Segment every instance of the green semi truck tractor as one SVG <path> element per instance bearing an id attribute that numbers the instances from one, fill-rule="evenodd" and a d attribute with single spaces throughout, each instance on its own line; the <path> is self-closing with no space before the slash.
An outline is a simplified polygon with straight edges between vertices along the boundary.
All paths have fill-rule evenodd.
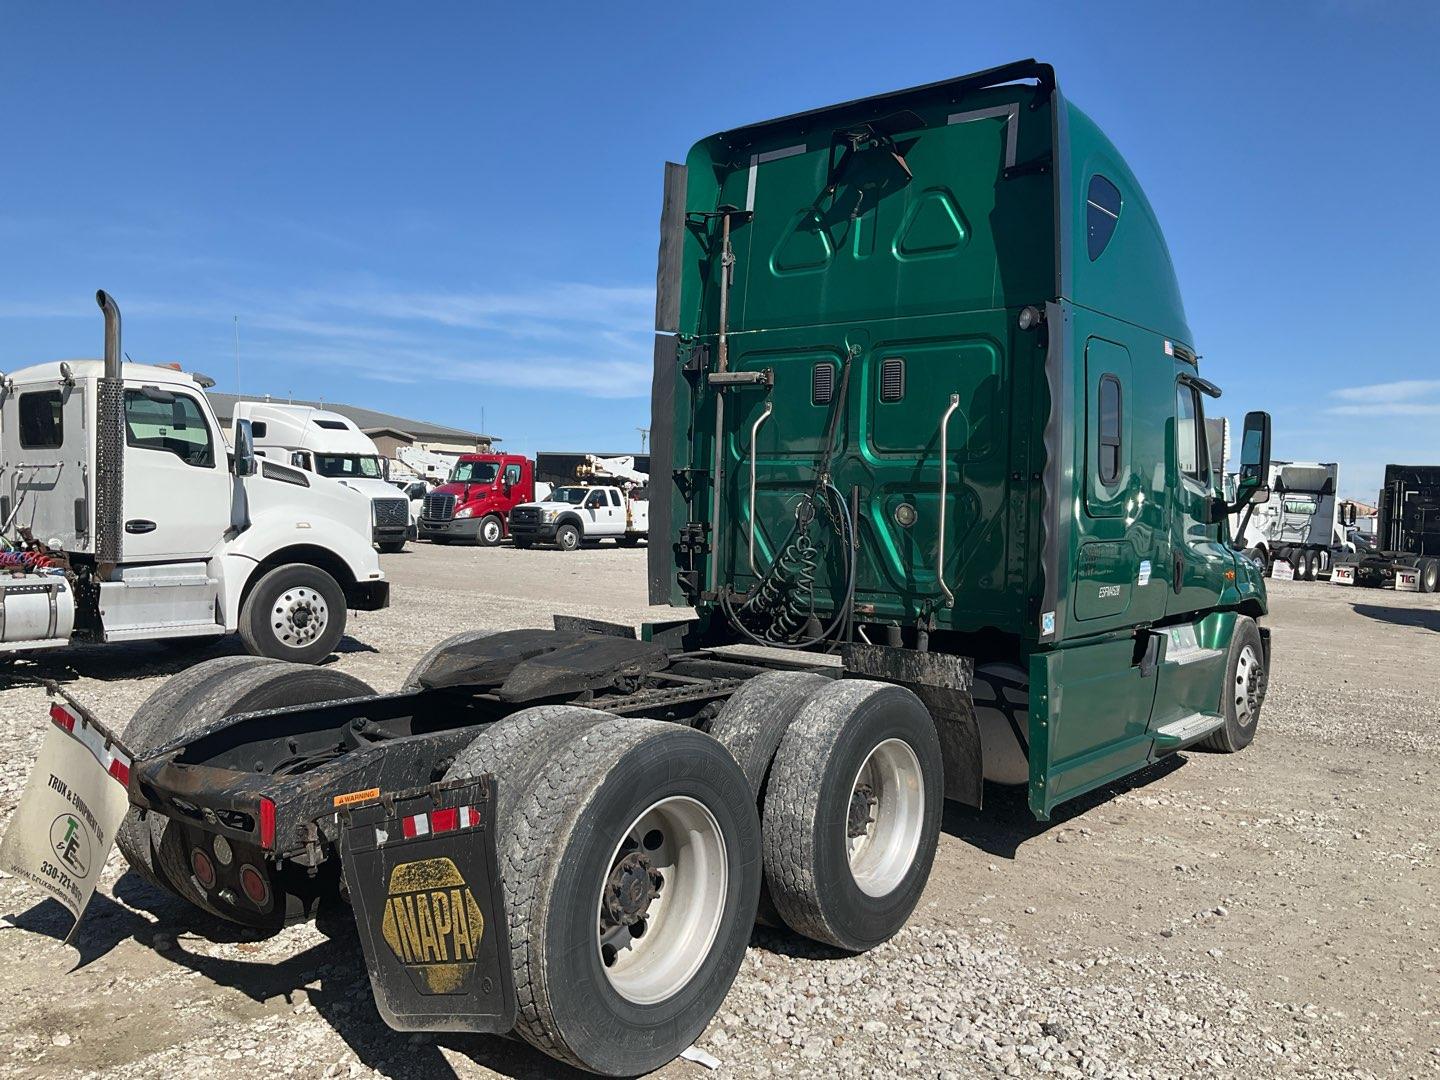
<path id="1" fill-rule="evenodd" d="M 132 760 L 122 776 L 130 807 L 117 841 L 138 874 L 217 916 L 265 930 L 344 900 L 353 911 L 381 1015 L 398 1030 L 513 1031 L 555 1058 L 607 1075 L 646 1072 L 675 1057 L 701 1034 L 729 990 L 757 917 L 849 952 L 889 939 L 913 913 L 934 862 L 944 798 L 980 807 L 988 784 L 1025 785 L 1035 815 L 1189 745 L 1238 751 L 1254 736 L 1269 658 L 1264 585 L 1256 566 L 1233 551 L 1203 430 L 1204 405 L 1220 391 L 1201 376 L 1166 244 L 1138 182 L 1098 127 L 1062 97 L 1048 65 L 1029 62 L 727 131 L 696 143 L 685 165 L 666 166 L 657 298 L 649 571 L 651 601 L 693 610 L 638 628 L 557 614 L 552 630 L 462 631 L 423 656 L 398 693 L 379 694 L 349 675 L 249 657 L 213 659 L 171 679 L 105 744 Z M 1269 417 L 1247 416 L 1237 501 L 1267 496 Z M 105 726 L 69 697 L 51 713 L 67 734 Z M 85 776 L 65 775 L 67 787 L 98 804 Z"/>
<path id="2" fill-rule="evenodd" d="M 1252 739 L 1268 653 L 1263 580 L 1229 545 L 1219 463 L 1208 461 L 1203 408 L 1221 392 L 1201 376 L 1174 269 L 1155 214 L 1122 156 L 1094 123 L 1059 93 L 1050 66 L 1027 60 L 995 70 L 728 131 L 696 143 L 684 166 L 668 166 L 659 276 L 652 460 L 672 463 L 670 497 L 652 480 L 651 602 L 694 605 L 706 638 L 839 650 L 863 671 L 926 692 L 946 749 L 946 795 L 978 806 L 982 779 L 1026 783 L 1035 815 L 1194 741 L 1236 751 Z M 1241 505 L 1264 483 L 1269 418 L 1247 416 Z"/>

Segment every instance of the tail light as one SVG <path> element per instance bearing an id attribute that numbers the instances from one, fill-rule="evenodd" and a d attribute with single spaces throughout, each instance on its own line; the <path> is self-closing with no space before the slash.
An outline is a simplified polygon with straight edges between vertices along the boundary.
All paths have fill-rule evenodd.
<path id="1" fill-rule="evenodd" d="M 197 881 L 207 890 L 213 889 L 216 883 L 216 873 L 214 865 L 210 858 L 199 848 L 192 849 L 190 860 L 192 871 Z"/>
<path id="2" fill-rule="evenodd" d="M 263 907 L 268 904 L 270 897 L 270 891 L 268 882 L 263 873 L 250 864 L 245 864 L 240 868 L 239 876 L 242 889 L 249 900 L 258 907 Z"/>
<path id="3" fill-rule="evenodd" d="M 275 846 L 276 818 L 276 809 L 274 801 L 268 797 L 261 796 L 259 800 L 258 821 L 260 846 L 265 850 L 274 850 Z"/>

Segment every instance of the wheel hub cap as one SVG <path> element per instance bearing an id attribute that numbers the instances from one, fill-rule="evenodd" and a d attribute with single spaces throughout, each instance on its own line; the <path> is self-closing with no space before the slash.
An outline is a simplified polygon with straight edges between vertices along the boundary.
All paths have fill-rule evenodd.
<path id="1" fill-rule="evenodd" d="M 1242 650 L 1236 664 L 1234 695 L 1235 712 L 1238 723 L 1244 728 L 1255 723 L 1260 706 L 1263 701 L 1266 677 L 1259 658 L 1252 646 L 1246 645 Z"/>
<path id="2" fill-rule="evenodd" d="M 653 870 L 648 859 L 638 851 L 633 851 L 618 862 L 608 877 L 605 895 L 605 910 L 609 920 L 614 925 L 633 926 L 646 917 L 653 899 L 659 896 L 663 877 Z"/>
<path id="3" fill-rule="evenodd" d="M 323 597 L 312 589 L 302 587 L 288 590 L 278 598 L 273 611 L 272 625 L 277 638 L 287 645 L 302 646 L 316 640 L 324 630 L 328 621 L 328 607 Z"/>

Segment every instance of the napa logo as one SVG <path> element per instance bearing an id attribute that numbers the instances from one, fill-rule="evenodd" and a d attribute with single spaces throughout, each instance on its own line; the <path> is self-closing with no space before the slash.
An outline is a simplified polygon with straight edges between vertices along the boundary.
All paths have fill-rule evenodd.
<path id="1" fill-rule="evenodd" d="M 50 831 L 50 840 L 52 849 L 61 862 L 77 877 L 84 878 L 91 861 L 90 844 L 88 836 L 79 819 L 71 814 L 62 814 L 53 821 Z"/>
<path id="2" fill-rule="evenodd" d="M 471 977 L 477 972 L 476 956 L 484 930 L 484 918 L 474 895 L 451 858 L 442 857 L 395 865 L 391 873 L 381 923 L 381 934 L 396 958 L 406 969 L 419 992 L 427 994 L 469 994 Z"/>

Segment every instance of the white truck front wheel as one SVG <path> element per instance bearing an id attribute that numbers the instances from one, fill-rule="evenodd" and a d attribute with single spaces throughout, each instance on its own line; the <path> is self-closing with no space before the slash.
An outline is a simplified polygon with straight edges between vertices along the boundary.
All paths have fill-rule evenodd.
<path id="1" fill-rule="evenodd" d="M 315 664 L 334 651 L 344 633 L 347 613 L 344 593 L 333 577 L 318 567 L 306 564 L 293 564 L 269 570 L 255 585 L 246 599 L 240 618 L 240 632 L 248 651 L 254 654 L 298 663 Z"/>

